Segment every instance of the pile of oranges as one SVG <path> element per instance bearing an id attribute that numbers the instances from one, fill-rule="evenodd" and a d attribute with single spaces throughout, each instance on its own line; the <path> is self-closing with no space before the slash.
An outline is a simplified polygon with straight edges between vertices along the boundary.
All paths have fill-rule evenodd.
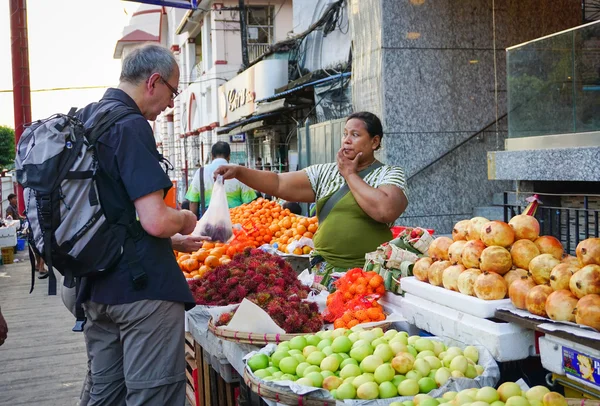
<path id="1" fill-rule="evenodd" d="M 191 254 L 178 252 L 175 252 L 178 263 L 186 278 L 200 279 L 207 271 L 220 265 L 225 264 L 231 261 L 231 256 L 227 255 L 230 247 L 222 243 L 204 242 L 201 249 Z"/>
<path id="2" fill-rule="evenodd" d="M 376 300 L 385 293 L 385 288 L 383 278 L 375 272 L 364 272 L 360 267 L 349 271 L 335 283 L 337 290 L 327 297 L 327 310 L 325 319 L 333 322 L 335 328 L 343 327 L 350 328 L 358 324 L 362 323 L 385 320 L 386 317 L 382 307 Z"/>
<path id="3" fill-rule="evenodd" d="M 295 215 L 288 209 L 283 209 L 277 202 L 260 198 L 248 204 L 246 204 L 230 209 L 230 215 L 233 224 L 241 224 L 249 239 L 255 246 L 259 246 L 263 244 L 273 244 L 277 243 L 279 251 L 287 252 L 287 246 L 295 240 L 298 240 L 303 237 L 312 238 L 318 227 L 318 221 L 316 217 L 307 218 Z M 312 248 L 308 246 L 303 246 L 295 249 L 293 253 L 299 255 L 311 253 Z"/>

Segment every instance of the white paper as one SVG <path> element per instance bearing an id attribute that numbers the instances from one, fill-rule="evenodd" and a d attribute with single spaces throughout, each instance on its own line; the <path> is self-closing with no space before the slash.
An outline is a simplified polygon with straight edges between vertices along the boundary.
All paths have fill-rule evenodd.
<path id="1" fill-rule="evenodd" d="M 271 334 L 286 334 L 285 330 L 278 326 L 264 310 L 252 302 L 244 298 L 231 320 L 225 328 L 229 330 L 252 333 Z"/>

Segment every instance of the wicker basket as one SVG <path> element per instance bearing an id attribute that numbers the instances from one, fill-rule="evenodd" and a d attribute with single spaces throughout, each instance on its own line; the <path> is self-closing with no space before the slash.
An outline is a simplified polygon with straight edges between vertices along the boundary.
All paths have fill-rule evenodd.
<path id="1" fill-rule="evenodd" d="M 261 346 L 272 343 L 274 344 L 278 344 L 284 341 L 288 341 L 295 337 L 309 334 L 311 333 L 298 333 L 290 334 L 286 333 L 282 334 L 254 333 L 242 332 L 230 330 L 226 328 L 220 327 L 215 325 L 211 317 L 208 324 L 208 328 L 215 336 L 225 340 L 234 342 Z M 391 322 L 389 322 L 376 326 L 381 328 L 385 331 L 391 326 Z"/>
<path id="2" fill-rule="evenodd" d="M 305 335 L 309 333 L 286 334 L 288 333 L 281 334 L 253 333 L 234 331 L 221 327 L 215 326 L 212 317 L 209 321 L 208 328 L 215 336 L 225 340 L 240 343 L 262 346 L 271 343 L 278 344 L 284 341 L 288 341 L 297 336 Z"/>
<path id="3" fill-rule="evenodd" d="M 244 380 L 247 386 L 254 392 L 263 398 L 278 402 L 282 404 L 289 405 L 316 406 L 336 406 L 336 400 L 332 399 L 326 399 L 311 397 L 310 394 L 304 395 L 299 395 L 292 392 L 283 387 L 279 388 L 272 386 L 268 386 L 263 384 L 245 368 L 244 373 Z"/>

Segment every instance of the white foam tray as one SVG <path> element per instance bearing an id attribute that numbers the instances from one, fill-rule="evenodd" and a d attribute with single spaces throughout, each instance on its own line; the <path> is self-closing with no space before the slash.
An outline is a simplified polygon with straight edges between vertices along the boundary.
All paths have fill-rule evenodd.
<path id="1" fill-rule="evenodd" d="M 501 323 L 473 316 L 451 308 L 437 304 L 431 301 L 407 293 L 402 301 L 402 314 L 409 322 L 426 331 L 437 336 L 450 338 L 468 344 L 478 344 L 488 349 L 496 361 L 501 362 L 520 360 L 535 354 L 535 345 L 534 332 L 520 327 L 513 323 Z"/>
<path id="2" fill-rule="evenodd" d="M 563 346 L 577 351 L 583 354 L 593 357 L 597 359 L 600 358 L 600 351 L 591 348 L 578 343 L 574 342 L 554 336 L 546 334 L 545 336 L 539 338 L 539 347 L 541 363 L 544 368 L 556 374 L 565 376 L 566 374 L 563 365 Z M 598 389 L 598 386 L 588 381 L 574 377 L 570 375 L 567 377 L 591 388 Z"/>
<path id="3" fill-rule="evenodd" d="M 501 307 L 511 303 L 510 299 L 495 300 L 489 301 L 483 300 L 476 297 L 465 295 L 461 293 L 448 290 L 442 287 L 435 286 L 418 280 L 415 277 L 401 278 L 401 286 L 402 290 L 413 295 L 451 308 L 481 318 L 493 318 L 496 310 Z"/>

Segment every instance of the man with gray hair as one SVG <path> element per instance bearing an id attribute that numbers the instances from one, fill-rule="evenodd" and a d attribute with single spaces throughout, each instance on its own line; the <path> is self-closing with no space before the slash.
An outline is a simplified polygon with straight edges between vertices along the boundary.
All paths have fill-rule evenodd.
<path id="1" fill-rule="evenodd" d="M 107 219 L 117 238 L 125 238 L 124 254 L 113 269 L 84 278 L 77 300 L 83 304 L 87 318 L 84 330 L 90 362 L 92 386 L 88 406 L 143 405 L 185 405 L 184 311 L 194 306 L 194 299 L 173 254 L 170 237 L 177 234 L 188 235 L 195 229 L 196 216 L 188 210 L 178 211 L 167 206 L 162 198 L 173 185 L 161 164 L 163 159 L 157 150 L 152 129 L 147 120 L 155 120 L 162 111 L 173 106 L 173 100 L 178 94 L 179 69 L 171 52 L 164 47 L 151 44 L 134 49 L 124 58 L 118 87 L 108 89 L 101 100 L 84 108 L 77 116 L 88 126 L 109 110 L 126 107 L 132 112 L 120 120 L 98 139 L 96 150 L 99 166 L 96 173 L 100 199 Z M 123 217 L 128 219 L 123 227 Z"/>

